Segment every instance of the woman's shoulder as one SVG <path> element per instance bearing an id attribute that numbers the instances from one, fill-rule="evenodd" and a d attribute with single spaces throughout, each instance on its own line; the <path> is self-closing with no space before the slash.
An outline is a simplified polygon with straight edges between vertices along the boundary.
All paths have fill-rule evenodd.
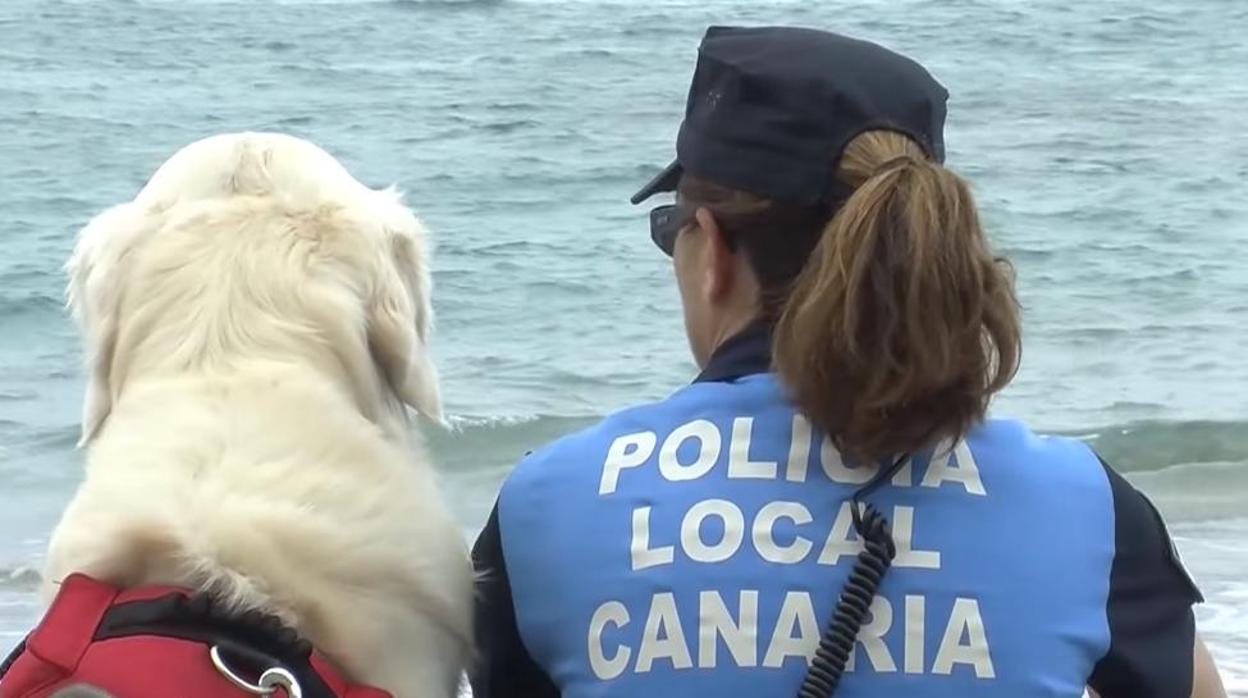
<path id="1" fill-rule="evenodd" d="M 1085 440 L 1071 436 L 1037 431 L 1024 422 L 1016 419 L 989 419 L 973 429 L 964 440 L 986 477 L 1009 481 L 1034 491 L 1060 491 L 1072 494 L 1081 490 L 1098 497 L 1109 488 L 1105 466 L 1092 446 Z"/>
<path id="2" fill-rule="evenodd" d="M 1084 440 L 1071 436 L 1035 430 L 1024 421 L 1011 418 L 993 418 L 986 420 L 971 430 L 967 438 L 973 447 L 1007 447 L 1024 454 L 1033 454 L 1037 457 L 1072 459 L 1084 461 L 1090 459 L 1096 462 L 1097 456 L 1091 446 Z"/>

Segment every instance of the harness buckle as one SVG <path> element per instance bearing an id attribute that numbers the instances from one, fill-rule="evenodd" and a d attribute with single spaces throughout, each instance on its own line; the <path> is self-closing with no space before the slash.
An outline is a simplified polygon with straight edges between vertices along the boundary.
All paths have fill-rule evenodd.
<path id="1" fill-rule="evenodd" d="M 210 658 L 215 669 L 231 683 L 240 689 L 253 695 L 266 697 L 273 696 L 279 689 L 284 691 L 288 698 L 302 698 L 302 689 L 296 677 L 287 669 L 280 667 L 270 667 L 262 673 L 257 684 L 253 684 L 238 676 L 228 665 L 224 660 L 219 645 L 213 645 L 210 650 Z"/>

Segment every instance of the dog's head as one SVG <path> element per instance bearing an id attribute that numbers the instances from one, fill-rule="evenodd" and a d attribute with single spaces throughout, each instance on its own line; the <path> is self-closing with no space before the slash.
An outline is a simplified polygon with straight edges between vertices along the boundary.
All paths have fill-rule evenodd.
<path id="1" fill-rule="evenodd" d="M 83 415 L 81 444 L 89 441 L 104 423 L 128 376 L 159 361 L 164 369 L 236 361 L 240 354 L 281 352 L 302 341 L 329 346 L 363 403 L 380 390 L 435 421 L 442 418 L 437 376 L 426 346 L 432 321 L 426 232 L 395 190 L 372 190 L 359 183 L 329 154 L 308 142 L 290 136 L 250 133 L 215 136 L 189 145 L 164 163 L 133 201 L 113 207 L 96 217 L 82 230 L 67 268 L 69 305 L 85 336 L 89 378 Z"/>

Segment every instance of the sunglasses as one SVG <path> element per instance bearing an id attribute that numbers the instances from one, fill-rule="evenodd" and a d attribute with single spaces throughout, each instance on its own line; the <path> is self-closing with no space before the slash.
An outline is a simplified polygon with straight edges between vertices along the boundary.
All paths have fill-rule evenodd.
<path id="1" fill-rule="evenodd" d="M 650 213 L 651 238 L 655 245 L 669 257 L 673 255 L 675 242 L 679 234 L 693 219 L 693 211 L 676 204 L 669 204 L 656 207 Z"/>

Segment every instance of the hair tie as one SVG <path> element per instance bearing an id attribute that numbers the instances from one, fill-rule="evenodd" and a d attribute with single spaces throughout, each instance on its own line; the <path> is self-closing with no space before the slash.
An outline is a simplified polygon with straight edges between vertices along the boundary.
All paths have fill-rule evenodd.
<path id="1" fill-rule="evenodd" d="M 872 179 L 904 167 L 919 162 L 916 158 L 909 154 L 893 157 L 886 161 L 874 169 L 871 173 L 868 179 Z"/>

